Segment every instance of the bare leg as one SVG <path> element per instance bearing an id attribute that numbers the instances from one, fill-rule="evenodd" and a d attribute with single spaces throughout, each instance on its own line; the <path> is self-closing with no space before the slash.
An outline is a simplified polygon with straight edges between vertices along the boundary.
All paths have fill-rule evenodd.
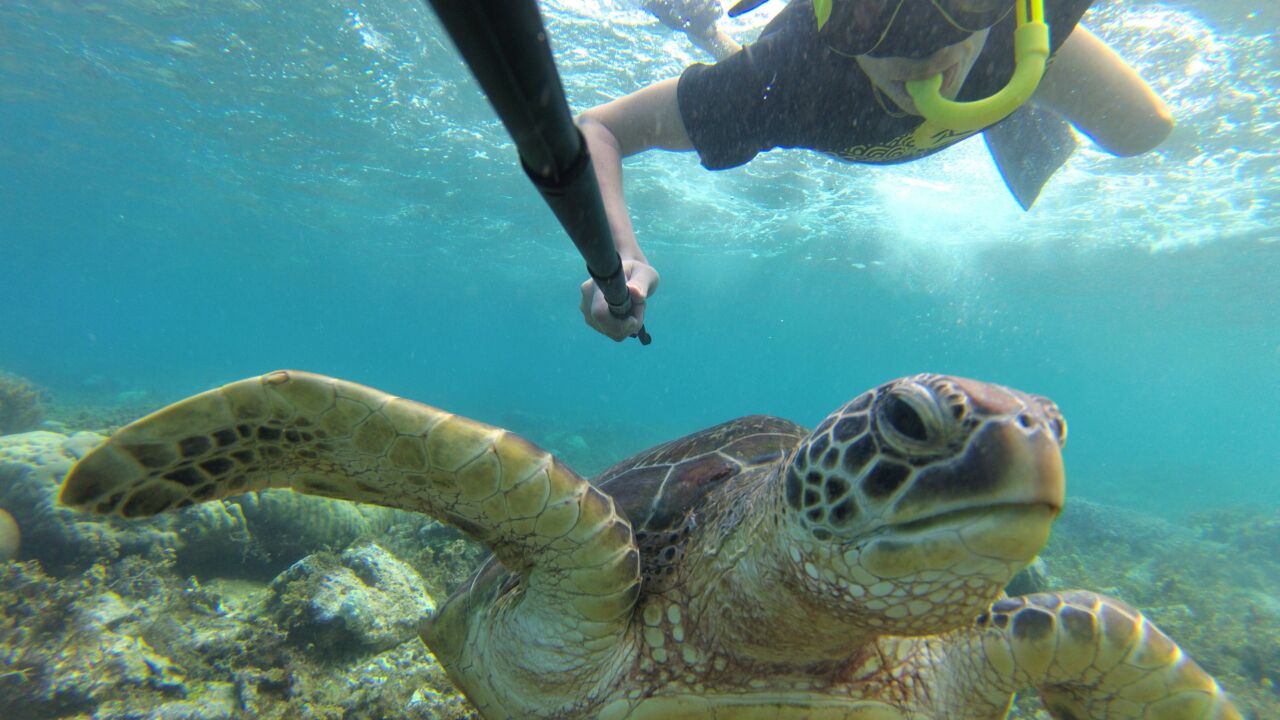
<path id="1" fill-rule="evenodd" d="M 1168 108 L 1154 91 L 1114 50 L 1082 26 L 1078 26 L 1061 46 L 1034 97 L 1037 103 L 1056 111 L 1105 149 L 1118 156 L 1130 156 L 1144 153 L 1158 146 L 1171 132 L 1174 122 Z"/>

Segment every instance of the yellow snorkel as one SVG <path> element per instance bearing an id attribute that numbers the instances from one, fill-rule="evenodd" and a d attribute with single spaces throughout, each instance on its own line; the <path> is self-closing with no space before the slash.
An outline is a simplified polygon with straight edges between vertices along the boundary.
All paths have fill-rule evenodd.
<path id="1" fill-rule="evenodd" d="M 958 132 L 974 132 L 992 125 L 1010 114 L 1029 99 L 1036 89 L 1043 75 L 1050 52 L 1049 27 L 1044 21 L 1044 0 L 1016 0 L 1016 27 L 1014 39 L 1015 70 L 1008 84 L 989 98 L 968 102 L 958 102 L 944 99 L 939 92 L 944 78 L 940 74 L 928 79 L 906 82 L 906 88 L 920 114 L 933 124 Z M 831 0 L 814 0 L 820 26 L 823 19 L 823 6 L 829 17 Z"/>

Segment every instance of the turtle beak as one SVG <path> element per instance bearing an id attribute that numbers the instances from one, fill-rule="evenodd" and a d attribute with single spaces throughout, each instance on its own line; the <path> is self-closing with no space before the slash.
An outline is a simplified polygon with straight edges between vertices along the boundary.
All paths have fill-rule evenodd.
<path id="1" fill-rule="evenodd" d="M 963 378 L 953 378 L 954 382 L 966 392 L 977 409 L 991 415 L 1018 415 L 1018 422 L 1024 429 L 1033 430 L 1037 427 L 1043 427 L 1053 438 L 1059 449 L 1065 446 L 1067 435 L 1066 421 L 1056 403 L 1043 396 L 1029 394 L 1003 387 Z"/>
<path id="2" fill-rule="evenodd" d="M 895 501 L 891 517 L 895 523 L 909 523 L 923 518 L 944 517 L 953 512 L 991 507 L 1041 507 L 1048 510 L 1050 519 L 1057 516 L 1065 501 L 1065 477 L 1061 447 L 1065 433 L 1065 423 L 1053 402 L 1010 389 L 961 378 L 950 378 L 951 382 L 964 391 L 974 417 L 989 419 L 968 439 L 966 451 L 947 462 L 934 463 L 918 470 L 913 479 Z"/>

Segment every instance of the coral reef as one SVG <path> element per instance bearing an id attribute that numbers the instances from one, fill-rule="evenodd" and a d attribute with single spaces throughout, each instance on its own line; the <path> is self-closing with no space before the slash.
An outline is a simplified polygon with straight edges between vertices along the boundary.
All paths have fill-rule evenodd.
<path id="1" fill-rule="evenodd" d="M 394 523 L 386 532 L 378 536 L 378 543 L 410 564 L 423 579 L 431 596 L 437 598 L 448 598 L 460 584 L 469 578 L 472 572 L 489 553 L 485 547 L 464 537 L 457 529 L 434 522 Z"/>
<path id="2" fill-rule="evenodd" d="M 1241 571 L 1264 573 L 1258 580 L 1265 583 L 1280 584 L 1280 576 L 1264 574 L 1280 568 L 1276 561 L 1280 556 L 1280 508 L 1273 508 L 1268 511 L 1252 508 L 1241 507 L 1228 509 L 1220 508 L 1192 514 L 1189 519 L 1189 524 L 1206 543 L 1229 544 L 1234 548 Z"/>
<path id="3" fill-rule="evenodd" d="M 444 593 L 463 580 L 482 552 L 455 532 L 417 514 L 306 496 L 282 490 L 252 493 L 137 522 L 81 515 L 57 505 L 60 483 L 75 461 L 104 439 L 98 434 L 39 431 L 0 437 L 0 505 L 12 509 L 24 532 L 23 562 L 0 563 L 0 717 L 203 718 L 465 718 L 471 712 L 416 635 L 420 618 L 434 610 L 430 592 Z M 428 583 L 407 563 L 377 544 L 358 540 L 379 534 L 429 573 Z M 221 577 L 267 579 L 317 549 L 270 585 Z"/>
<path id="4" fill-rule="evenodd" d="M 43 392 L 34 385 L 23 378 L 0 371 L 0 436 L 24 432 L 38 428 L 44 419 Z"/>
<path id="5" fill-rule="evenodd" d="M 108 718 L 325 718 L 361 720 L 390 717 L 460 719 L 469 711 L 425 647 L 415 638 L 383 652 L 365 652 L 339 661 L 319 656 L 305 644 L 290 642 L 267 610 L 271 592 L 260 587 L 226 592 L 178 577 L 170 560 L 129 558 L 96 567 L 60 582 L 42 572 L 37 562 L 0 565 L 0 716 L 39 720 L 72 716 Z"/>
<path id="6" fill-rule="evenodd" d="M 313 645 L 321 652 L 340 657 L 355 652 L 389 649 L 416 637 L 420 621 L 435 611 L 435 605 L 418 573 L 376 543 L 368 542 L 350 547 L 340 554 L 320 553 L 306 557 L 271 582 L 273 615 L 292 640 Z"/>
<path id="7" fill-rule="evenodd" d="M 136 397 L 129 394 L 122 398 L 118 396 L 111 402 L 104 404 L 97 404 L 81 402 L 68 402 L 59 398 L 54 398 L 46 404 L 46 425 L 56 430 L 63 431 L 67 428 L 72 428 L 89 431 L 107 436 L 124 426 L 153 411 L 157 406 L 163 404 L 148 396 Z"/>
<path id="8" fill-rule="evenodd" d="M 178 560 L 181 569 L 202 576 L 249 576 L 267 580 L 308 554 L 324 548 L 342 548 L 359 538 L 382 535 L 395 521 L 419 525 L 430 521 L 421 515 L 299 494 L 289 490 L 277 489 L 242 495 L 189 508 L 172 517 L 180 540 Z"/>

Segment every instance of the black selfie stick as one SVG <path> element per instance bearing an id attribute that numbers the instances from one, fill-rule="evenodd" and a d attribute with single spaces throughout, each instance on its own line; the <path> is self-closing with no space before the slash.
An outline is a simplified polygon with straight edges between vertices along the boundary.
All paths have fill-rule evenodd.
<path id="1" fill-rule="evenodd" d="M 631 297 L 609 226 L 594 169 L 583 137 L 573 122 L 536 0 L 428 0 L 516 143 L 523 168 L 585 259 L 589 273 L 602 292 L 613 315 L 623 318 L 631 312 Z M 643 325 L 635 336 L 646 346 L 651 340 Z"/>

